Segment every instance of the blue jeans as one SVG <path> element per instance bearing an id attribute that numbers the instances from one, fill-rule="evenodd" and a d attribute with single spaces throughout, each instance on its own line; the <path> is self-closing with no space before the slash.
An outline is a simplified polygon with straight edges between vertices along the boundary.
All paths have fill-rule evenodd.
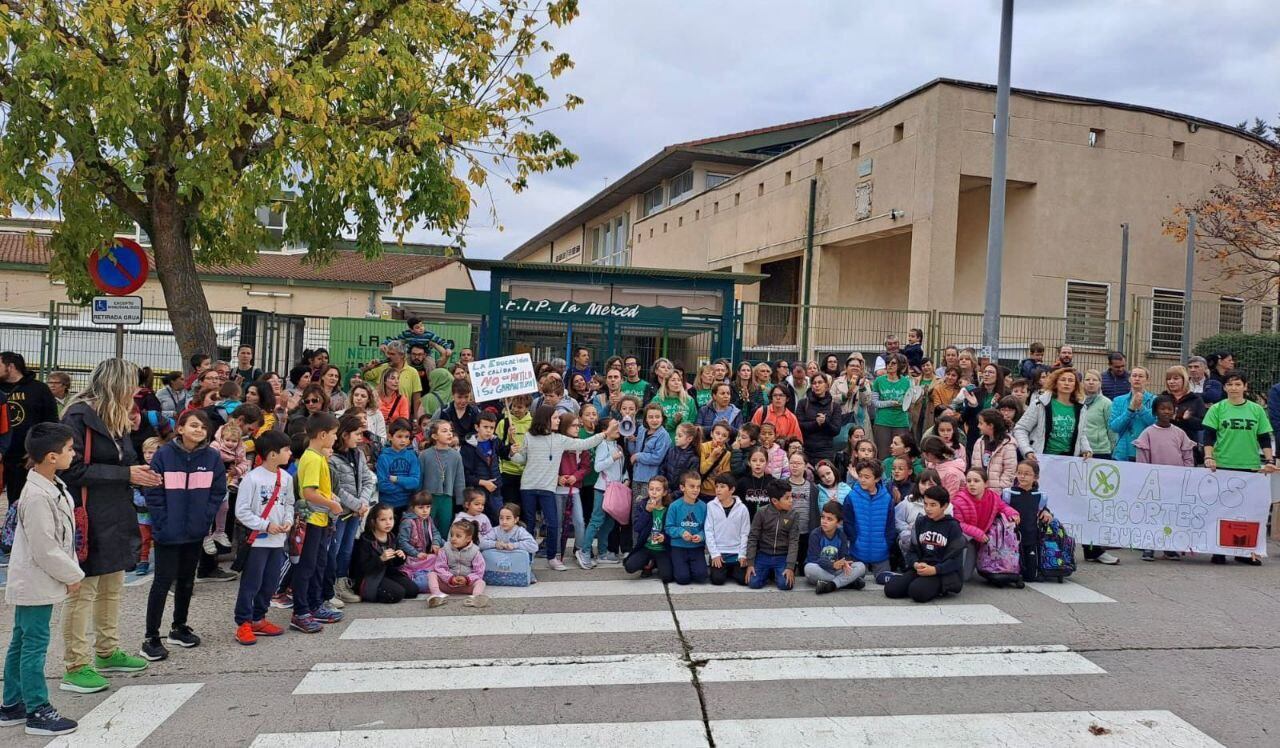
<path id="1" fill-rule="evenodd" d="M 301 616 L 312 613 L 328 598 L 321 597 L 324 578 L 328 564 L 328 550 L 333 534 L 332 526 L 322 528 L 311 524 L 307 529 L 306 535 L 298 562 L 294 568 L 292 581 L 294 601 L 293 616 Z"/>
<path id="2" fill-rule="evenodd" d="M 695 582 L 705 582 L 708 578 L 708 568 L 703 547 L 689 548 L 679 547 L 673 545 L 670 550 L 670 555 L 674 581 L 678 584 L 685 585 Z"/>
<path id="3" fill-rule="evenodd" d="M 332 520 L 333 538 L 328 549 L 328 560 L 322 593 L 326 601 L 334 596 L 334 584 L 336 579 L 348 576 L 349 568 L 355 542 L 359 533 L 361 520 L 356 514 L 346 519 Z"/>
<path id="4" fill-rule="evenodd" d="M 607 538 L 616 524 L 612 516 L 605 512 L 603 506 L 605 491 L 597 488 L 594 492 L 594 507 L 588 525 L 585 530 L 580 548 L 587 554 L 591 555 L 593 543 L 597 537 Z M 605 541 L 601 541 L 602 547 Z"/>
<path id="5" fill-rule="evenodd" d="M 235 624 L 262 620 L 267 613 L 271 597 L 277 589 L 281 570 L 286 558 L 284 549 L 272 547 L 251 547 L 247 553 L 239 582 L 239 588 L 234 611 Z"/>
<path id="6" fill-rule="evenodd" d="M 541 510 L 546 527 L 545 556 L 549 559 L 554 559 L 559 548 L 560 518 L 557 512 L 556 494 L 552 491 L 522 489 L 520 493 L 522 505 L 522 518 L 528 528 L 536 528 L 537 510 Z"/>
<path id="7" fill-rule="evenodd" d="M 787 555 L 772 555 L 758 552 L 754 560 L 752 577 L 748 580 L 748 586 L 753 589 L 760 589 L 764 587 L 772 574 L 778 589 L 783 590 L 790 590 L 792 585 L 785 580 L 784 572 L 787 568 Z"/>

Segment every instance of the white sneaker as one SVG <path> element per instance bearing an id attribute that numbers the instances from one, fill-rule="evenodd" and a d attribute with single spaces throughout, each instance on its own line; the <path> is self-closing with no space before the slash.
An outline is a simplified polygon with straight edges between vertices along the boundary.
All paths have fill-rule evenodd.
<path id="1" fill-rule="evenodd" d="M 601 564 L 616 565 L 622 563 L 621 559 L 617 554 L 610 552 L 606 552 L 596 559 L 596 563 Z"/>
<path id="2" fill-rule="evenodd" d="M 580 550 L 575 550 L 574 555 L 575 559 L 580 568 L 587 570 L 593 569 L 595 565 L 589 557 Z"/>
<path id="3" fill-rule="evenodd" d="M 224 547 L 232 547 L 232 543 L 228 536 L 225 532 L 220 531 L 218 532 L 214 532 L 211 537 L 214 542 Z"/>
<path id="4" fill-rule="evenodd" d="M 217 550 L 213 536 L 209 535 L 204 538 L 202 542 L 202 549 L 206 555 L 213 555 L 217 554 L 218 548 Z"/>
<path id="5" fill-rule="evenodd" d="M 344 601 L 335 595 L 336 596 L 327 601 L 330 607 L 337 609 L 342 609 L 345 605 Z"/>
<path id="6" fill-rule="evenodd" d="M 567 569 L 566 565 L 561 560 L 557 558 L 549 559 L 548 565 L 550 569 L 558 571 L 566 571 Z"/>
<path id="7" fill-rule="evenodd" d="M 1097 563 L 1108 565 L 1117 565 L 1119 562 L 1119 558 L 1108 552 L 1104 552 L 1096 559 Z"/>

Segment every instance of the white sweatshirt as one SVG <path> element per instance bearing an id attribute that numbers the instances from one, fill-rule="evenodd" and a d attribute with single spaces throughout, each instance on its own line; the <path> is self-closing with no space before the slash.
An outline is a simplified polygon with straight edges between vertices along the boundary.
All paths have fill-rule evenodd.
<path id="1" fill-rule="evenodd" d="M 706 547 L 710 557 L 735 555 L 741 558 L 746 550 L 751 521 L 750 515 L 745 504 L 735 496 L 734 503 L 727 514 L 717 498 L 708 502 L 704 529 Z"/>

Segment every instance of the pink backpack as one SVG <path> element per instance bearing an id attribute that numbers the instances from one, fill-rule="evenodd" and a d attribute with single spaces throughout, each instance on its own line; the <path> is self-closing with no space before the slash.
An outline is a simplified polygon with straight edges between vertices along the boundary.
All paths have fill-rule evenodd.
<path id="1" fill-rule="evenodd" d="M 1012 521 L 1002 515 L 996 515 L 987 534 L 988 538 L 987 543 L 981 544 L 977 552 L 976 561 L 977 570 L 986 578 L 994 582 L 1005 582 L 1012 583 L 1020 579 L 1020 545 L 1016 527 Z"/>

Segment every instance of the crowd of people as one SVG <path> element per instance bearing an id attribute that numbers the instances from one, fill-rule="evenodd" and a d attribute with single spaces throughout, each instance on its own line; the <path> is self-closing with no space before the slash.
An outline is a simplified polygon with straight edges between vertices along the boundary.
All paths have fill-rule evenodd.
<path id="1" fill-rule="evenodd" d="M 1040 454 L 1274 472 L 1273 424 L 1280 421 L 1280 384 L 1263 410 L 1227 352 L 1167 368 L 1162 381 L 1113 352 L 1106 371 L 1077 370 L 1068 345 L 1050 363 L 1038 343 L 1015 368 L 949 345 L 936 363 L 925 355 L 921 330 L 909 330 L 905 347 L 891 334 L 872 364 L 859 352 L 807 362 L 713 362 L 687 370 L 671 360 L 616 356 L 597 366 L 587 348 L 535 366 L 537 393 L 475 403 L 467 366 L 474 353 L 452 348 L 409 319 L 407 329 L 353 376 L 330 363 L 327 350 L 311 350 L 286 374 L 259 369 L 247 344 L 227 363 L 193 355 L 188 372 L 159 373 L 115 358 L 98 364 L 78 393 L 62 371 L 37 380 L 19 354 L 0 353 L 0 446 L 8 507 L 2 544 L 10 554 L 6 599 L 15 609 L 0 724 L 24 724 L 34 734 L 60 734 L 76 727 L 50 705 L 42 674 L 54 605 L 63 601 L 64 690 L 86 694 L 109 688 L 108 673 L 138 671 L 202 640 L 187 621 L 196 583 L 238 581 L 233 637 L 244 646 L 285 633 L 268 611 L 288 608 L 287 629 L 312 635 L 343 619 L 345 605 L 392 604 L 422 596 L 432 609 L 459 597 L 465 606 L 485 607 L 488 586 L 535 584 L 538 571 L 611 565 L 668 583 L 794 587 L 799 576 L 818 594 L 863 589 L 870 574 L 889 597 L 925 602 L 959 592 L 977 574 L 1002 587 L 1037 579 L 1045 568 L 1042 540 L 1064 535 L 1038 482 Z M 153 575 L 138 656 L 125 651 L 118 625 L 125 571 Z M 1085 546 L 1086 561 L 1115 565 L 1120 558 L 1105 548 Z"/>

